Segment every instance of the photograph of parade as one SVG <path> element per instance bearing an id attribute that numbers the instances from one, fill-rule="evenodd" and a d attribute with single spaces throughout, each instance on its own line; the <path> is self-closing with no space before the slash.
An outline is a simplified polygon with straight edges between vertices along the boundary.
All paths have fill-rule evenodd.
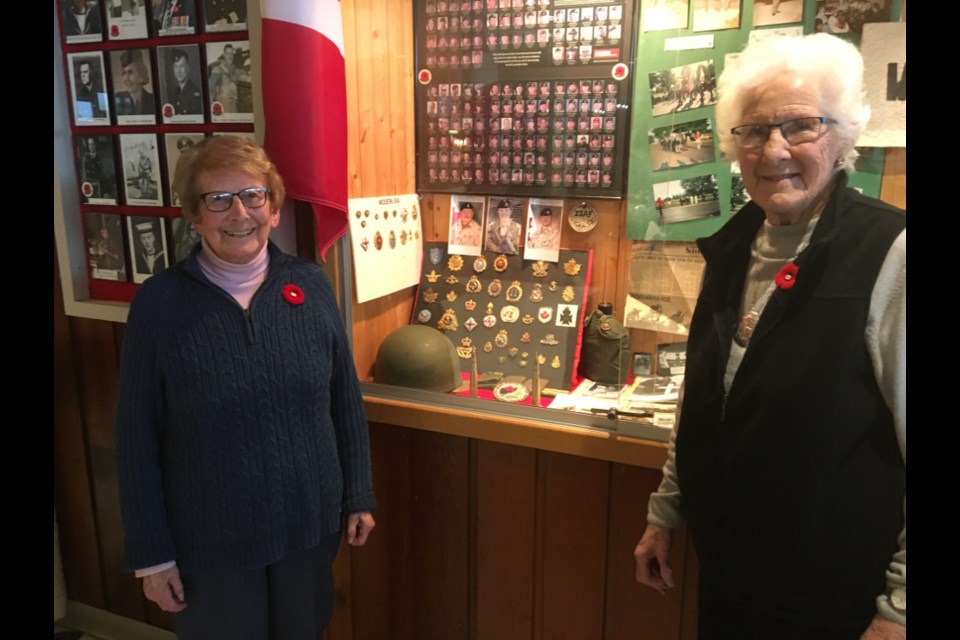
<path id="1" fill-rule="evenodd" d="M 868 23 L 889 21 L 890 17 L 890 0 L 821 0 L 817 2 L 814 20 L 814 31 L 818 33 L 822 32 L 831 34 L 862 33 L 863 25 Z"/>
<path id="2" fill-rule="evenodd" d="M 716 175 L 711 174 L 653 184 L 653 195 L 658 216 L 657 220 L 658 224 L 668 224 L 701 219 L 720 215 L 720 207 Z"/>
<path id="3" fill-rule="evenodd" d="M 699 108 L 715 104 L 717 99 L 716 79 L 713 60 L 706 60 L 655 72 L 649 73 L 652 115 L 657 116 Z"/>
<path id="4" fill-rule="evenodd" d="M 694 5 L 693 22 L 693 30 L 697 32 L 740 28 L 740 0 L 696 0 Z"/>
<path id="5" fill-rule="evenodd" d="M 649 130 L 648 135 L 651 169 L 657 171 L 694 165 L 705 162 L 712 162 L 715 158 L 715 141 L 710 119 L 702 119 Z"/>
<path id="6" fill-rule="evenodd" d="M 753 27 L 795 23 L 802 21 L 803 13 L 803 0 L 755 0 L 753 11 Z"/>

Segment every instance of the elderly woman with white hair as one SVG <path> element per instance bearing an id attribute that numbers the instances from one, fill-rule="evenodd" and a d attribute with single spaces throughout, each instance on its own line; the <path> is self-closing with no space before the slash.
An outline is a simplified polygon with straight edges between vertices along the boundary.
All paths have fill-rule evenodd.
<path id="1" fill-rule="evenodd" d="M 661 486 L 649 499 L 647 527 L 635 551 L 638 581 L 661 591 L 674 586 L 669 560 L 673 529 L 688 521 L 700 562 L 699 638 L 898 638 L 906 633 L 905 213 L 847 187 L 847 173 L 857 155 L 854 146 L 870 115 L 862 90 L 863 61 L 853 45 L 822 33 L 800 38 L 779 38 L 751 44 L 720 77 L 717 119 L 724 157 L 737 160 L 751 200 L 720 231 L 698 243 L 707 265 L 689 336 L 685 386 Z"/>

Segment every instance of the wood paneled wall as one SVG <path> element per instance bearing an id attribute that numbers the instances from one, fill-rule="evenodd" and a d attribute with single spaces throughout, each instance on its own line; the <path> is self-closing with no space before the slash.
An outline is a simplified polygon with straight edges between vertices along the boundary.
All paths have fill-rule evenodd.
<path id="1" fill-rule="evenodd" d="M 371 428 L 378 526 L 365 549 L 342 548 L 336 567 L 339 597 L 328 640 L 415 638 L 555 640 L 601 638 L 693 638 L 696 562 L 689 556 L 682 532 L 678 537 L 673 564 L 680 585 L 667 597 L 640 588 L 634 580 L 631 552 L 643 526 L 647 496 L 660 480 L 656 471 L 532 449 L 375 423 Z M 122 550 L 114 454 L 113 426 L 119 352 L 124 325 L 64 316 L 58 272 L 54 271 L 54 496 L 60 524 L 64 564 L 70 599 L 169 629 L 173 619 L 145 602 L 136 579 L 120 571 Z M 414 192 L 415 188 L 412 0 L 343 0 L 348 88 L 351 198 Z M 601 224 L 586 237 L 564 228 L 564 245 L 594 248 L 594 275 L 587 305 L 609 300 L 620 310 L 630 242 L 624 239 L 625 206 L 619 202 L 595 201 Z M 414 294 L 412 288 L 354 308 L 355 358 L 362 378 L 368 374 L 381 338 L 408 320 Z M 425 195 L 422 200 L 424 240 L 445 240 L 450 197 Z M 905 207 L 905 149 L 889 150 L 882 198 Z M 635 331 L 634 349 L 649 351 L 670 336 Z"/>
<path id="2" fill-rule="evenodd" d="M 645 521 L 647 495 L 660 483 L 657 471 L 531 449 L 373 423 L 372 430 L 375 488 L 380 506 L 375 513 L 378 525 L 365 548 L 342 550 L 337 564 L 349 580 L 341 584 L 330 638 L 436 638 L 494 640 L 577 640 L 631 638 L 671 639 L 690 638 L 696 624 L 683 626 L 683 620 L 695 619 L 695 594 L 682 586 L 696 583 L 683 578 L 687 566 L 685 532 L 678 532 L 672 562 L 679 584 L 667 597 L 640 586 L 635 580 L 632 552 Z"/>

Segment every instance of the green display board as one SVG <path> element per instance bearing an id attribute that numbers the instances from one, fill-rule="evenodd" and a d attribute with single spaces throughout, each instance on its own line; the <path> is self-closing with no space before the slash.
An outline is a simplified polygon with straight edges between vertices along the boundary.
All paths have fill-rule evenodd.
<path id="1" fill-rule="evenodd" d="M 647 240 L 691 240 L 714 233 L 741 204 L 739 176 L 732 176 L 730 164 L 721 160 L 715 121 L 716 79 L 723 73 L 725 56 L 740 51 L 747 45 L 752 30 L 785 29 L 809 34 L 817 30 L 844 29 L 834 21 L 846 5 L 840 0 L 802 0 L 798 0 L 778 2 L 779 18 L 772 18 L 772 0 L 719 1 L 689 0 L 687 22 L 682 28 L 644 31 L 653 25 L 654 12 L 663 12 L 672 6 L 678 16 L 683 3 L 666 0 L 642 3 L 638 30 L 627 193 L 627 234 L 629 238 Z M 884 158 L 883 149 L 861 149 L 862 157 L 849 183 L 875 198 L 879 193 Z M 886 0 L 883 14 L 886 19 L 898 20 L 902 10 L 902 0 Z M 755 13 L 761 22 L 803 16 L 799 22 L 753 26 Z M 837 34 L 859 45 L 860 32 Z"/>

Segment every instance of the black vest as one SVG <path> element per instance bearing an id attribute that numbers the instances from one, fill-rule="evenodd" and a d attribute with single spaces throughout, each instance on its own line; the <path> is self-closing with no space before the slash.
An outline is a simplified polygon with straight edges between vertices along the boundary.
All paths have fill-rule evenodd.
<path id="1" fill-rule="evenodd" d="M 751 202 L 713 236 L 698 242 L 708 264 L 689 337 L 684 400 L 676 445 L 678 478 L 683 498 L 683 511 L 691 526 L 701 564 L 701 578 L 739 602 L 791 620 L 824 628 L 864 629 L 875 612 L 875 597 L 885 591 L 885 573 L 903 523 L 905 469 L 895 436 L 892 415 L 879 390 L 864 339 L 871 294 L 879 270 L 895 238 L 905 227 L 905 213 L 847 189 L 843 174 L 805 250 L 796 261 L 798 271 L 793 288 L 773 292 L 725 400 L 722 381 L 740 303 L 752 243 L 765 215 Z"/>

